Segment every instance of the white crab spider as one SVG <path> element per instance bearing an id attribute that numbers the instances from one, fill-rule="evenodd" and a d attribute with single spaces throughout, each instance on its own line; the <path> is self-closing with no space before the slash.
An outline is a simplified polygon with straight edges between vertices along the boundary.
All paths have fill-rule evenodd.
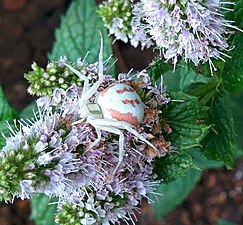
<path id="1" fill-rule="evenodd" d="M 133 88 L 128 85 L 120 83 L 114 83 L 101 92 L 94 103 L 89 100 L 97 91 L 104 78 L 103 71 L 103 41 L 101 36 L 101 45 L 99 54 L 98 75 L 98 80 L 91 87 L 88 78 L 70 65 L 66 64 L 65 65 L 82 80 L 84 81 L 82 95 L 78 101 L 79 112 L 81 119 L 72 124 L 77 124 L 84 120 L 95 128 L 97 135 L 97 139 L 92 143 L 86 151 L 91 149 L 101 141 L 101 130 L 110 132 L 111 133 L 119 135 L 119 154 L 118 163 L 113 173 L 115 173 L 122 162 L 124 151 L 124 135 L 122 130 L 127 130 L 139 139 L 149 145 L 157 151 L 156 147 L 147 140 L 133 128 L 136 125 L 141 122 L 144 116 L 144 105 L 138 94 L 137 94 Z"/>

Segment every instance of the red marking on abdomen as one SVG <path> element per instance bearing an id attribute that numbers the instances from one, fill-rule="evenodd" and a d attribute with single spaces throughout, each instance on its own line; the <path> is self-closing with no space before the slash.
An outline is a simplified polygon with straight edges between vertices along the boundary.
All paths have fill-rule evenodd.
<path id="1" fill-rule="evenodd" d="M 130 100 L 126 99 L 121 101 L 125 104 L 130 104 L 134 107 L 136 107 L 135 103 L 136 104 L 139 105 L 140 103 L 141 102 L 137 99 L 133 100 Z"/>
<path id="2" fill-rule="evenodd" d="M 119 94 L 122 94 L 126 92 L 135 92 L 133 88 L 131 87 L 128 88 L 126 87 L 123 88 L 115 91 Z"/>
<path id="3" fill-rule="evenodd" d="M 112 84 L 109 86 L 100 93 L 100 94 L 103 98 L 104 96 L 108 90 L 114 86 L 116 84 Z"/>
<path id="4" fill-rule="evenodd" d="M 131 113 L 120 113 L 119 111 L 109 108 L 107 108 L 107 111 L 109 111 L 112 117 L 113 118 L 119 121 L 123 121 L 133 125 L 137 125 L 139 121 L 138 122 L 138 118 Z"/>

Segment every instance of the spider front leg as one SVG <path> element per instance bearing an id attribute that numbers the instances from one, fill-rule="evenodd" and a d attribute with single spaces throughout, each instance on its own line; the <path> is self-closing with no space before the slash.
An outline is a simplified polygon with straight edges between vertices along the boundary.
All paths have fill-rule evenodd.
<path id="1" fill-rule="evenodd" d="M 114 120 L 110 119 L 104 119 L 98 120 L 97 118 L 96 123 L 97 125 L 102 125 L 106 127 L 115 127 L 119 129 L 124 129 L 131 133 L 139 139 L 147 144 L 154 149 L 155 152 L 158 153 L 158 149 L 150 142 L 144 137 L 140 134 L 134 129 L 133 129 L 131 124 L 127 123 L 128 122 Z M 99 123 L 104 123 L 102 124 L 98 124 Z"/>
<path id="2" fill-rule="evenodd" d="M 80 73 L 81 72 L 75 69 L 75 68 L 70 65 L 66 63 L 64 63 L 65 66 L 69 68 L 70 72 L 71 71 L 75 74 L 82 80 L 84 81 L 83 90 L 84 93 L 86 93 L 86 92 L 89 88 L 90 84 L 89 86 L 89 81 L 87 77 L 84 75 Z"/>
<path id="3" fill-rule="evenodd" d="M 88 122 L 95 128 L 97 134 L 97 138 L 88 148 L 85 152 L 90 150 L 91 149 L 100 142 L 101 138 L 101 130 L 109 132 L 115 134 L 119 135 L 119 152 L 118 163 L 116 166 L 115 170 L 113 171 L 113 175 L 116 173 L 123 160 L 124 150 L 124 135 L 122 131 L 118 128 L 111 126 L 107 126 L 106 124 L 107 120 L 105 119 L 95 119 Z"/>
<path id="4" fill-rule="evenodd" d="M 98 70 L 98 80 L 86 91 L 85 92 L 83 91 L 84 94 L 82 96 L 80 100 L 80 102 L 86 102 L 87 104 L 88 99 L 94 95 L 97 91 L 100 85 L 103 81 L 104 80 L 104 76 L 103 71 L 104 71 L 103 64 L 103 39 L 101 33 L 100 34 L 101 38 L 100 49 L 99 55 Z"/>
<path id="5" fill-rule="evenodd" d="M 120 166 L 123 160 L 124 156 L 124 135 L 122 131 L 117 128 L 113 127 L 102 127 L 101 129 L 105 131 L 119 135 L 119 152 L 118 163 L 115 168 L 113 172 L 113 176 L 114 175 Z"/>
<path id="6" fill-rule="evenodd" d="M 122 128 L 128 131 L 138 138 L 139 139 L 147 144 L 154 149 L 156 153 L 158 153 L 158 149 L 150 142 L 140 134 L 134 129 L 132 127 L 129 123 L 121 121 L 118 121 L 118 122 Z"/>
<path id="7" fill-rule="evenodd" d="M 97 139 L 91 146 L 89 149 L 90 149 L 96 145 L 97 144 L 98 144 L 101 139 L 101 130 L 107 131 L 111 133 L 118 134 L 119 136 L 119 161 L 113 174 L 116 172 L 121 163 L 123 159 L 124 151 L 124 135 L 122 131 L 120 130 L 122 129 L 126 130 L 131 133 L 139 139 L 144 142 L 150 146 L 158 153 L 158 151 L 156 147 L 134 129 L 133 129 L 131 124 L 127 123 L 128 122 L 114 120 L 110 119 L 96 119 L 92 120 L 88 120 L 87 122 L 91 124 L 96 130 L 98 138 Z"/>
<path id="8" fill-rule="evenodd" d="M 144 137 L 140 134 L 134 129 L 133 129 L 131 124 L 128 123 L 123 121 L 119 121 L 111 119 L 107 119 L 103 118 L 105 119 L 99 119 L 91 120 L 91 121 L 87 123 L 89 123 L 93 126 L 99 126 L 103 129 L 100 130 L 104 130 L 103 127 L 111 127 L 119 129 L 119 130 L 122 129 L 126 130 L 131 133 L 139 139 L 147 144 L 151 147 L 157 152 L 158 152 L 158 149 Z"/>
<path id="9" fill-rule="evenodd" d="M 99 64 L 98 75 L 98 81 L 96 81 L 90 88 L 89 80 L 86 76 L 82 74 L 77 70 L 71 66 L 65 63 L 65 67 L 66 66 L 75 74 L 82 80 L 84 81 L 83 90 L 82 95 L 79 100 L 79 106 L 81 107 L 85 106 L 88 101 L 97 91 L 100 85 L 103 81 L 103 71 L 100 70 L 103 70 L 103 63 L 101 67 Z"/>
<path id="10" fill-rule="evenodd" d="M 64 65 L 68 67 L 68 68 L 82 80 L 84 81 L 83 90 L 83 92 L 81 98 L 79 99 L 79 103 L 80 107 L 81 107 L 85 106 L 90 98 L 91 97 L 96 93 L 100 85 L 103 81 L 104 80 L 103 69 L 104 71 L 103 64 L 103 39 L 101 34 L 100 33 L 101 37 L 100 50 L 99 54 L 98 71 L 98 80 L 91 86 L 90 87 L 89 80 L 86 76 L 82 74 L 77 70 L 71 66 L 67 64 Z"/>

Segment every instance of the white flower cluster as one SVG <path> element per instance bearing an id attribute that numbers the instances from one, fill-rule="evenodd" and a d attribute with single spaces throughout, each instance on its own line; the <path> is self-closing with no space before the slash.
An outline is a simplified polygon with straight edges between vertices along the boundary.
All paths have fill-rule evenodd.
<path id="1" fill-rule="evenodd" d="M 228 28 L 239 29 L 233 25 L 233 21 L 226 20 L 222 11 L 225 10 L 231 10 L 222 6 L 224 5 L 229 6 L 235 3 L 230 2 L 224 2 L 217 0 L 182 0 L 178 1 L 172 0 L 141 0 L 131 6 L 132 19 L 130 21 L 130 28 L 131 32 L 126 34 L 122 33 L 124 29 L 123 18 L 116 18 L 110 26 L 119 28 L 119 33 L 107 26 L 111 31 L 110 34 L 114 34 L 116 39 L 119 39 L 127 42 L 128 38 L 130 39 L 130 43 L 136 48 L 140 43 L 142 48 L 154 45 L 160 50 L 161 56 L 165 58 L 166 61 L 171 60 L 175 66 L 178 60 L 181 56 L 186 61 L 191 61 L 196 65 L 202 63 L 209 62 L 211 70 L 215 69 L 211 60 L 213 58 L 224 60 L 223 57 L 228 55 L 223 52 L 228 49 L 227 36 L 233 30 Z M 109 0 L 109 2 L 117 2 L 117 0 Z M 102 14 L 103 19 L 106 15 Z M 106 6 L 104 4 L 101 8 Z"/>

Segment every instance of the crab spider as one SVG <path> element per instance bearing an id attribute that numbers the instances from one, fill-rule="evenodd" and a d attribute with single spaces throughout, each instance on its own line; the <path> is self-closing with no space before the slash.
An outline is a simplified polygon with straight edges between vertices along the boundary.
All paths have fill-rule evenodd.
<path id="1" fill-rule="evenodd" d="M 99 54 L 98 73 L 98 79 L 91 87 L 87 77 L 71 66 L 67 64 L 64 64 L 84 82 L 82 95 L 78 101 L 79 112 L 81 119 L 73 123 L 73 125 L 77 124 L 86 119 L 86 122 L 94 127 L 97 134 L 97 139 L 92 143 L 90 145 L 86 151 L 90 150 L 101 141 L 101 130 L 119 135 L 119 152 L 118 163 L 113 173 L 114 175 L 123 161 L 124 149 L 124 135 L 122 130 L 126 130 L 150 146 L 157 152 L 157 148 L 133 128 L 140 122 L 141 122 L 144 116 L 144 104 L 139 96 L 131 86 L 123 83 L 115 83 L 110 85 L 106 89 L 99 93 L 95 103 L 89 100 L 97 91 L 104 78 L 103 71 L 103 40 L 101 36 L 101 45 Z"/>

